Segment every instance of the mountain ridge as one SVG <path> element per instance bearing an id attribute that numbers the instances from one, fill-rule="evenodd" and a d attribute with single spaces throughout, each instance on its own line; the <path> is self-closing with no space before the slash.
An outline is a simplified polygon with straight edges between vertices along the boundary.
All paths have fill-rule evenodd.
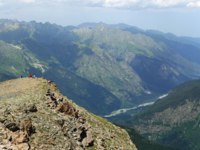
<path id="1" fill-rule="evenodd" d="M 20 79 L 11 80 L 0 83 L 0 88 L 2 89 L 0 92 L 0 111 L 2 115 L 0 118 L 0 129 L 1 133 L 0 138 L 0 148 L 7 148 L 28 150 L 29 149 L 72 149 L 76 150 L 87 149 L 107 149 L 111 150 L 118 149 L 125 149 L 136 150 L 135 144 L 134 146 L 125 130 L 115 126 L 106 120 L 88 112 L 84 109 L 78 106 L 66 97 L 62 96 L 55 85 L 50 81 L 40 78 L 22 78 Z"/>

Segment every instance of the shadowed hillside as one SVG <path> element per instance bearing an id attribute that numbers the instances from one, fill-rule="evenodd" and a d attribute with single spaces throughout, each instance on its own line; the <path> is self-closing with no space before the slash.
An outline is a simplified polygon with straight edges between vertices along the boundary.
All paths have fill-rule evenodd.
<path id="1" fill-rule="evenodd" d="M 148 139 L 158 143 L 163 144 L 170 146 L 179 148 L 185 150 L 199 150 L 200 146 L 199 141 L 200 134 L 199 136 L 200 128 L 199 129 L 200 121 L 200 92 L 199 94 L 200 88 L 200 80 L 195 80 L 193 81 L 187 82 L 178 86 L 171 91 L 168 96 L 164 98 L 159 100 L 153 105 L 149 107 L 147 111 L 131 119 L 129 117 L 127 124 L 134 126 L 137 131 Z"/>

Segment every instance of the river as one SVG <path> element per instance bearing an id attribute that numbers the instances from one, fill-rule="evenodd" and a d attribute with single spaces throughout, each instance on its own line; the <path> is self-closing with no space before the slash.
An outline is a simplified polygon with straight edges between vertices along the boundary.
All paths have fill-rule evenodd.
<path id="1" fill-rule="evenodd" d="M 106 118 L 113 117 L 119 115 L 123 113 L 126 113 L 127 111 L 134 110 L 139 108 L 148 106 L 152 105 L 157 101 L 151 101 L 153 102 L 149 102 L 141 104 L 138 105 L 130 108 L 124 108 L 113 111 L 111 114 L 103 116 Z M 167 96 L 168 96 L 168 94 L 164 94 L 162 95 L 155 99 L 158 99 L 156 100 L 162 99 Z"/>

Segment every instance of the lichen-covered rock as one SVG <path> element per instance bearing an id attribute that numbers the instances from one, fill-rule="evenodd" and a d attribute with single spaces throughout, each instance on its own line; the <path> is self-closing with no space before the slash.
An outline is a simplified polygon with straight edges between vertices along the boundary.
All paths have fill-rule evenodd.
<path id="1" fill-rule="evenodd" d="M 0 84 L 0 106 L 0 128 L 0 149 L 25 150 L 40 150 L 38 149 L 47 150 L 85 150 L 89 149 L 104 150 L 136 150 L 135 146 L 131 141 L 126 131 L 112 124 L 106 120 L 90 113 L 75 104 L 70 100 L 62 95 L 60 93 L 54 84 L 40 78 L 33 79 L 31 78 L 24 78 L 20 79 L 7 81 Z"/>

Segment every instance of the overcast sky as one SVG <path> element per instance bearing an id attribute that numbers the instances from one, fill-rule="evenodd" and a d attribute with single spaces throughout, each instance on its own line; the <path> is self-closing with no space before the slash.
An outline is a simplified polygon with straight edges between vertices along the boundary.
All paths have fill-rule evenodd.
<path id="1" fill-rule="evenodd" d="M 154 29 L 166 32 L 170 32 L 179 35 L 187 36 L 200 37 L 200 0 L 0 0 L 0 18 L 5 19 L 5 18 L 23 20 L 28 21 L 35 20 L 39 22 L 49 22 L 58 24 L 66 26 L 69 25 L 77 25 L 86 22 L 103 22 L 111 24 L 124 23 L 136 26 L 143 29 Z"/>

